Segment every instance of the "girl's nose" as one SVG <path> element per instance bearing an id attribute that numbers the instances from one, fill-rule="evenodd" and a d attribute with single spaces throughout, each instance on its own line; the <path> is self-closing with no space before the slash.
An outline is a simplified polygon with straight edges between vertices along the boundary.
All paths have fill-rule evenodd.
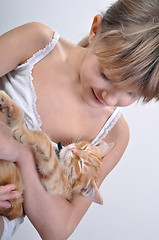
<path id="1" fill-rule="evenodd" d="M 102 93 L 102 97 L 104 101 L 107 106 L 117 106 L 122 94 L 123 93 L 117 92 L 119 91 L 114 91 L 108 92 L 104 90 Z"/>

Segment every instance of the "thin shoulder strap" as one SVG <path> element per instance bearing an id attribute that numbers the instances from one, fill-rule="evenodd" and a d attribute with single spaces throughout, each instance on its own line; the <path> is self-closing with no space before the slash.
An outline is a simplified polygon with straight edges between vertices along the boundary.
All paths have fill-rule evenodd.
<path id="1" fill-rule="evenodd" d="M 105 138 L 108 133 L 113 127 L 119 118 L 121 114 L 122 111 L 121 108 L 117 107 L 113 113 L 107 121 L 97 136 L 97 137 L 90 143 L 95 146 L 104 138 Z"/>
<path id="2" fill-rule="evenodd" d="M 31 58 L 26 61 L 27 62 L 17 67 L 16 69 L 22 68 L 29 65 L 33 66 L 34 65 L 41 60 L 47 55 L 50 53 L 57 43 L 60 37 L 58 33 L 56 32 L 54 32 L 54 35 L 51 41 L 51 42 L 48 43 L 44 48 L 39 50 L 39 51 L 34 54 L 33 55 Z"/>

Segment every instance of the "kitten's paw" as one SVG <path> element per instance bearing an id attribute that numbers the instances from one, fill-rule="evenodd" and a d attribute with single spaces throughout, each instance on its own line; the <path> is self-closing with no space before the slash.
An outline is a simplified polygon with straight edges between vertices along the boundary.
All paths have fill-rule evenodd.
<path id="1" fill-rule="evenodd" d="M 23 123 L 24 119 L 23 121 L 23 112 L 14 102 L 5 92 L 1 91 L 0 92 L 0 111 L 4 114 L 7 121 L 7 123 L 9 126 L 13 126 L 17 125 L 21 123 Z"/>
<path id="2" fill-rule="evenodd" d="M 28 145 L 28 141 L 27 143 L 28 137 L 26 131 L 23 127 L 16 127 L 12 129 L 12 132 L 14 137 L 17 141 Z"/>
<path id="3" fill-rule="evenodd" d="M 22 126 L 17 126 L 12 129 L 13 136 L 14 136 L 16 140 L 26 145 L 31 147 L 35 150 L 36 156 L 41 156 L 45 158 L 45 159 L 49 159 L 50 155 L 50 151 L 53 155 L 55 155 L 54 150 L 52 146 L 51 140 L 48 137 L 48 136 L 43 133 L 44 132 L 30 130 L 26 127 L 21 125 Z"/>
<path id="4" fill-rule="evenodd" d="M 35 135 L 34 136 L 34 131 L 30 130 L 26 127 L 22 125 L 23 126 L 17 126 L 13 128 L 12 127 L 12 132 L 15 139 L 20 142 L 31 147 L 38 147 L 38 141 Z"/>
<path id="5" fill-rule="evenodd" d="M 0 111 L 3 112 L 9 119 L 12 115 L 13 109 L 14 109 L 12 104 L 9 103 L 9 99 L 10 100 L 7 94 L 4 93 L 6 92 L 0 91 Z"/>

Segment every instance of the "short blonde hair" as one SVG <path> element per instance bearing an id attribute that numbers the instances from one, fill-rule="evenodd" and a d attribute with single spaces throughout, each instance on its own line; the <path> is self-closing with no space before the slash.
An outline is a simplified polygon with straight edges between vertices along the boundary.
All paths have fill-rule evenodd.
<path id="1" fill-rule="evenodd" d="M 119 0 L 109 8 L 103 16 L 102 23 L 92 47 L 92 51 L 99 59 L 101 65 L 108 72 L 111 79 L 118 87 L 133 90 L 138 96 L 143 98 L 143 101 L 147 102 L 154 98 L 159 101 L 159 0 Z"/>

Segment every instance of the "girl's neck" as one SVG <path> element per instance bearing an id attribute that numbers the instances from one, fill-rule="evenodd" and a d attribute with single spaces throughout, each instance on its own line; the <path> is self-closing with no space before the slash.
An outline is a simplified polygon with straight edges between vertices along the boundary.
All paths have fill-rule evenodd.
<path id="1" fill-rule="evenodd" d="M 77 80 L 80 81 L 80 71 L 83 61 L 84 58 L 87 53 L 88 50 L 77 45 L 71 43 L 67 41 L 62 38 L 60 38 L 60 40 L 58 44 L 59 53 L 60 53 L 61 62 L 67 74 L 69 74 L 71 79 Z"/>

